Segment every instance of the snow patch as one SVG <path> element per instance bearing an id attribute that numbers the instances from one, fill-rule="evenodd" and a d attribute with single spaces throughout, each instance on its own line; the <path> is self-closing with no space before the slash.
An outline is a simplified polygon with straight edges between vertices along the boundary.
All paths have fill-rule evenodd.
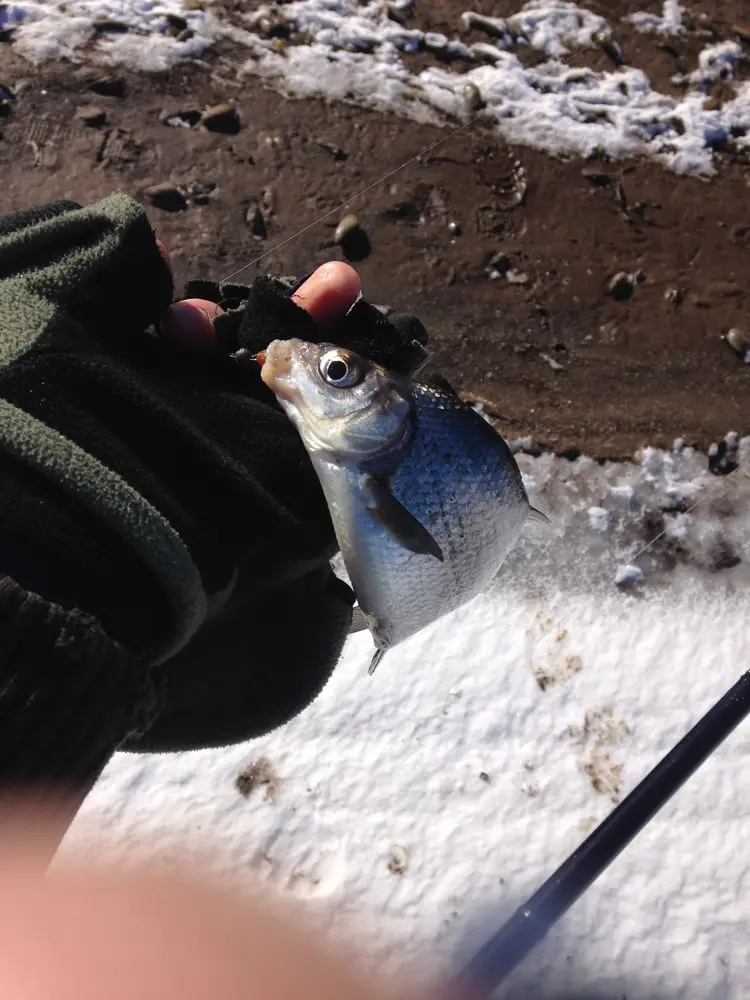
<path id="1" fill-rule="evenodd" d="M 625 19 L 635 25 L 640 31 L 656 33 L 666 35 L 679 35 L 685 31 L 682 21 L 684 6 L 677 0 L 665 0 L 661 16 L 649 11 L 638 12 L 628 15 Z"/>
<path id="2" fill-rule="evenodd" d="M 110 764 L 72 827 L 65 850 L 104 844 L 121 863 L 145 857 L 180 866 L 198 856 L 219 876 L 239 885 L 252 879 L 299 898 L 324 926 L 365 948 L 375 963 L 389 970 L 447 976 L 545 878 L 746 668 L 748 648 L 745 596 L 750 579 L 750 478 L 742 469 L 727 478 L 708 475 L 706 456 L 684 446 L 677 454 L 648 448 L 629 464 L 517 456 L 533 503 L 552 517 L 553 530 L 528 530 L 489 592 L 394 650 L 372 679 L 366 675 L 372 644 L 366 632 L 352 637 L 331 682 L 314 704 L 285 728 L 251 743 L 221 750 L 148 757 L 118 755 Z M 744 945 L 750 860 L 745 849 L 750 810 L 746 788 L 750 728 L 740 728 L 580 901 L 519 973 L 538 995 L 553 982 L 557 993 L 623 995 L 692 998 L 698 981 L 702 994 L 740 1000 L 750 973 L 750 958 Z M 274 793 L 237 789 L 237 776 L 259 759 L 273 774 Z M 680 551 L 661 541 L 643 551 L 664 523 L 679 525 Z M 630 565 L 641 581 L 637 593 L 614 586 L 618 567 Z M 722 571 L 711 565 L 718 549 L 730 549 L 743 561 Z M 750 438 L 740 441 L 740 458 L 750 460 Z"/>
<path id="3" fill-rule="evenodd" d="M 151 0 L 73 0 L 69 3 L 28 1 L 7 4 L 1 17 L 16 27 L 15 47 L 31 60 L 64 57 L 112 64 L 125 63 L 146 70 L 161 70 L 181 60 L 200 58 L 211 43 L 226 37 L 245 46 L 249 54 L 240 74 L 259 77 L 290 97 L 323 97 L 397 114 L 416 122 L 443 125 L 467 122 L 479 113 L 506 141 L 541 149 L 555 155 L 586 157 L 599 150 L 615 159 L 644 155 L 679 173 L 709 176 L 714 172 L 714 146 L 730 139 L 747 146 L 750 129 L 750 88 L 742 83 L 734 100 L 706 110 L 703 87 L 720 73 L 730 73 L 741 51 L 735 42 L 709 46 L 701 53 L 697 69 L 684 78 L 685 94 L 677 99 L 656 91 L 641 69 L 624 65 L 600 72 L 567 66 L 563 57 L 577 48 L 607 45 L 614 51 L 610 27 L 605 18 L 567 0 L 532 0 L 506 19 L 465 12 L 462 23 L 483 27 L 488 40 L 472 42 L 403 26 L 388 16 L 389 5 L 379 0 L 294 0 L 284 4 L 267 3 L 248 13 L 236 12 L 231 23 L 217 12 L 185 9 L 178 0 L 157 4 Z M 661 18 L 645 13 L 633 15 L 639 25 L 667 32 L 680 29 L 680 4 L 666 0 Z M 414 72 L 409 65 L 409 55 L 422 49 L 469 64 L 468 72 L 458 73 L 443 65 Z M 276 38 L 262 37 L 261 23 L 268 18 L 285 21 L 298 44 L 286 46 Z M 180 42 L 167 31 L 166 13 L 181 15 L 194 34 Z M 96 18 L 108 18 L 128 26 L 126 33 L 101 32 L 92 47 Z M 524 46 L 546 53 L 547 62 L 527 68 L 519 57 Z M 403 1 L 396 8 L 407 11 L 411 4 Z"/>
<path id="4" fill-rule="evenodd" d="M 70 0 L 66 2 L 31 2 L 9 4 L 4 13 L 0 5 L 0 28 L 5 22 L 17 28 L 14 46 L 20 54 L 34 63 L 61 58 L 79 61 L 86 59 L 105 65 L 127 65 L 142 71 L 162 71 L 182 61 L 201 57 L 212 40 L 222 31 L 211 15 L 201 10 L 186 10 L 180 0 L 167 0 L 157 3 L 152 0 Z M 167 13 L 181 17 L 193 33 L 191 38 L 180 41 L 168 33 Z M 83 51 L 96 38 L 95 47 Z"/>

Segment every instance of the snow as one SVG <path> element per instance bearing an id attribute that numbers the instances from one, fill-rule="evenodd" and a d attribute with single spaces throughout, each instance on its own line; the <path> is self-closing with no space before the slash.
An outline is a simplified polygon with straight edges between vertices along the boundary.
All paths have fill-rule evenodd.
<path id="1" fill-rule="evenodd" d="M 661 16 L 650 11 L 641 11 L 631 14 L 627 19 L 635 25 L 640 31 L 669 35 L 679 35 L 685 31 L 682 21 L 684 6 L 677 0 L 665 0 Z"/>
<path id="2" fill-rule="evenodd" d="M 530 527 L 491 591 L 391 652 L 371 679 L 366 674 L 372 643 L 367 632 L 352 636 L 333 679 L 315 703 L 289 725 L 255 742 L 223 750 L 148 757 L 116 756 L 74 823 L 63 852 L 104 844 L 121 864 L 144 857 L 179 866 L 196 857 L 218 875 L 240 885 L 258 877 L 273 889 L 297 896 L 332 933 L 356 942 L 386 969 L 435 976 L 449 975 L 560 862 L 736 679 L 747 665 L 746 596 L 750 573 L 750 477 L 743 469 L 726 478 L 708 475 L 706 456 L 685 447 L 674 453 L 647 448 L 632 463 L 600 465 L 588 459 L 518 456 L 532 501 L 552 517 L 554 527 Z M 586 987 L 609 996 L 696 997 L 743 998 L 750 967 L 745 941 L 750 858 L 746 849 L 750 804 L 745 792 L 750 728 L 742 726 L 602 877 L 514 976 L 518 995 L 551 996 Z M 235 788 L 236 775 L 253 762 L 261 762 L 269 783 L 244 797 Z M 617 569 L 630 565 L 641 579 L 637 591 L 615 587 Z M 730 569 L 710 569 L 727 553 L 743 560 Z M 750 459 L 750 438 L 739 443 L 743 463 Z M 647 551 L 646 544 L 663 527 L 665 534 Z"/>
<path id="3" fill-rule="evenodd" d="M 180 0 L 134 0 L 67 0 L 63 2 L 29 1 L 0 5 L 0 28 L 5 24 L 17 27 L 16 49 L 33 63 L 56 58 L 82 59 L 82 48 L 89 46 L 96 33 L 95 23 L 100 20 L 112 21 L 127 27 L 129 31 L 123 33 L 106 31 L 100 35 L 94 53 L 88 53 L 94 60 L 106 65 L 126 64 L 143 71 L 161 71 L 182 60 L 200 57 L 216 35 L 216 28 L 211 17 L 200 10 L 186 10 Z M 183 18 L 194 33 L 191 39 L 180 41 L 166 33 L 167 23 L 166 14 L 176 14 Z"/>
<path id="4" fill-rule="evenodd" d="M 17 26 L 16 48 L 34 61 L 60 55 L 112 64 L 127 63 L 148 70 L 163 69 L 182 59 L 200 58 L 211 43 L 226 38 L 247 47 L 241 76 L 254 76 L 292 97 L 322 97 L 394 113 L 414 121 L 443 125 L 469 121 L 478 114 L 508 142 L 540 148 L 554 155 L 585 157 L 600 149 L 614 158 L 644 155 L 679 173 L 709 176 L 714 172 L 714 147 L 734 135 L 746 146 L 744 131 L 750 130 L 750 86 L 741 84 L 736 97 L 719 107 L 704 108 L 706 84 L 724 68 L 731 70 L 741 50 L 735 41 L 709 46 L 699 56 L 699 65 L 683 79 L 684 93 L 677 97 L 658 92 L 638 65 L 621 65 L 605 71 L 569 67 L 564 59 L 573 51 L 603 45 L 615 52 L 612 27 L 605 18 L 567 0 L 531 0 L 508 18 L 487 17 L 468 10 L 455 26 L 456 38 L 403 26 L 388 16 L 388 5 L 381 0 L 292 0 L 283 4 L 265 3 L 228 21 L 216 8 L 184 10 L 179 0 L 157 4 L 150 0 L 23 1 L 7 4 L 0 19 Z M 666 0 L 661 16 L 646 9 L 629 17 L 640 29 L 669 35 L 683 31 L 681 4 Z M 409 54 L 422 48 L 465 62 L 466 73 L 437 65 L 416 72 L 410 68 Z M 289 46 L 262 35 L 262 22 L 270 18 L 285 21 L 299 44 Z M 166 32 L 165 12 L 182 13 L 194 36 L 181 42 Z M 105 16 L 130 26 L 127 33 L 104 33 L 92 47 L 93 21 Z M 542 51 L 548 60 L 532 67 L 523 66 L 523 49 Z M 463 42 L 467 24 L 485 31 L 487 41 Z M 389 4 L 407 11 L 411 3 Z"/>

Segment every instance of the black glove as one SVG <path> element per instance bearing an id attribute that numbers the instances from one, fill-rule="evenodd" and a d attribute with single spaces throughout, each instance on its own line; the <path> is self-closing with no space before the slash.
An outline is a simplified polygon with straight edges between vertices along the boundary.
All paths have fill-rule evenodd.
<path id="1" fill-rule="evenodd" d="M 262 381 L 258 366 L 237 363 L 234 352 L 260 350 L 275 338 L 330 339 L 401 371 L 413 371 L 424 362 L 426 334 L 414 317 L 388 317 L 360 299 L 335 332 L 324 332 L 289 296 L 294 283 L 259 277 L 250 288 L 191 282 L 185 293 L 219 301 L 229 312 L 215 322 L 221 349 L 209 357 L 181 353 L 153 333 L 173 297 L 171 278 L 142 208 L 125 195 L 116 195 L 86 209 L 64 202 L 0 220 L 0 564 L 24 586 L 66 607 L 78 607 L 95 616 L 107 632 L 135 656 L 152 664 L 161 705 L 149 731 L 126 741 L 127 749 L 162 750 L 225 744 L 256 736 L 288 720 L 321 690 L 338 659 L 349 628 L 353 595 L 329 569 L 336 542 L 322 491 L 298 435 Z"/>

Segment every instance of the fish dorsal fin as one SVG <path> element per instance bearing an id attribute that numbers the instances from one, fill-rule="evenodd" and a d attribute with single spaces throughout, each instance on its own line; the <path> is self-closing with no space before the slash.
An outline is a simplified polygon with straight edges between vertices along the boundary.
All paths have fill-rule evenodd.
<path id="1" fill-rule="evenodd" d="M 527 521 L 532 523 L 544 525 L 548 527 L 552 527 L 552 522 L 548 516 L 541 511 L 530 505 L 527 516 Z"/>
<path id="2" fill-rule="evenodd" d="M 419 380 L 421 384 L 439 389 L 456 398 L 460 398 L 458 393 L 455 388 L 451 385 L 445 377 L 437 373 L 434 373 Z"/>
<path id="3" fill-rule="evenodd" d="M 373 476 L 368 476 L 365 484 L 366 494 L 366 508 L 369 514 L 404 548 L 417 554 L 430 555 L 444 563 L 444 557 L 441 548 L 429 532 L 393 495 L 384 483 Z"/>

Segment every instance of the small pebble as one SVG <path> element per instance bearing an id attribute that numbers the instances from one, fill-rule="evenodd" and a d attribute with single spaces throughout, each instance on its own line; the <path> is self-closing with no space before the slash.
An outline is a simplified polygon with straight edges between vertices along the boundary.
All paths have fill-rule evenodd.
<path id="1" fill-rule="evenodd" d="M 470 112 L 475 113 L 485 107 L 485 102 L 478 87 L 472 83 L 467 83 L 464 88 L 464 93 L 467 106 Z"/>
<path id="2" fill-rule="evenodd" d="M 564 371 L 565 367 L 549 355 L 545 353 L 540 353 L 540 357 L 555 371 Z"/>
<path id="3" fill-rule="evenodd" d="M 487 266 L 486 271 L 491 280 L 506 276 L 511 269 L 511 261 L 509 256 L 505 253 L 501 252 L 493 255 Z"/>
<path id="4" fill-rule="evenodd" d="M 334 235 L 334 242 L 339 243 L 345 239 L 348 233 L 353 230 L 359 228 L 359 221 L 356 215 L 350 214 L 341 219 L 336 228 Z"/>
<path id="5" fill-rule="evenodd" d="M 255 26 L 263 36 L 270 38 L 287 39 L 291 36 L 292 26 L 280 11 L 273 11 L 263 15 L 256 21 Z"/>
<path id="6" fill-rule="evenodd" d="M 346 151 L 332 143 L 329 143 L 325 141 L 319 141 L 318 145 L 332 156 L 336 162 L 343 162 L 347 160 L 349 155 Z"/>
<path id="7" fill-rule="evenodd" d="M 587 166 L 582 169 L 581 173 L 589 182 L 598 187 L 610 187 L 613 182 L 613 177 L 599 167 L 591 166 Z"/>
<path id="8" fill-rule="evenodd" d="M 644 578 L 644 574 L 642 570 L 636 566 L 628 564 L 618 568 L 615 577 L 615 585 L 624 589 L 643 582 Z"/>
<path id="9" fill-rule="evenodd" d="M 673 443 L 672 450 L 674 454 L 678 454 L 682 453 L 685 449 L 686 445 L 684 439 L 678 436 Z"/>
<path id="10" fill-rule="evenodd" d="M 261 241 L 267 239 L 268 234 L 265 220 L 263 214 L 259 205 L 255 204 L 249 207 L 246 214 L 246 222 L 254 239 Z"/>
<path id="11" fill-rule="evenodd" d="M 360 261 L 369 255 L 371 251 L 370 241 L 355 215 L 351 214 L 341 219 L 336 228 L 334 235 L 334 240 L 341 248 L 347 258 L 352 261 Z"/>
<path id="12" fill-rule="evenodd" d="M 741 330 L 737 328 L 731 328 L 728 332 L 725 338 L 727 342 L 741 357 L 745 363 L 750 363 L 750 340 L 746 334 Z"/>
<path id="13" fill-rule="evenodd" d="M 229 104 L 225 103 L 208 108 L 204 111 L 201 117 L 201 124 L 207 129 L 211 131 L 226 134 L 236 134 L 240 131 L 241 125 L 240 116 L 236 109 Z"/>
<path id="14" fill-rule="evenodd" d="M 664 300 L 673 305 L 680 305 L 683 301 L 683 294 L 678 288 L 667 288 L 664 293 Z"/>
<path id="15" fill-rule="evenodd" d="M 164 15 L 167 25 L 167 31 L 171 34 L 176 35 L 185 30 L 188 26 L 187 21 L 180 15 L 169 12 Z"/>
<path id="16" fill-rule="evenodd" d="M 77 108 L 76 117 L 83 122 L 86 126 L 94 128 L 100 127 L 106 123 L 106 112 L 103 108 L 93 105 L 88 105 Z"/>
<path id="17" fill-rule="evenodd" d="M 617 301 L 625 301 L 632 297 L 634 289 L 634 282 L 633 277 L 625 272 L 617 272 L 610 280 L 607 287 L 611 297 Z"/>
<path id="18" fill-rule="evenodd" d="M 708 451 L 708 471 L 715 475 L 729 475 L 738 468 L 739 436 L 736 431 L 730 431 L 721 442 L 711 444 Z"/>
<path id="19" fill-rule="evenodd" d="M 274 189 L 270 187 L 263 189 L 261 196 L 261 207 L 265 214 L 269 216 L 272 215 L 275 209 L 275 202 L 276 202 Z"/>
<path id="20" fill-rule="evenodd" d="M 126 90 L 126 84 L 124 78 L 117 76 L 104 75 L 93 79 L 88 84 L 88 89 L 101 96 L 105 96 L 121 98 L 125 96 Z"/>
<path id="21" fill-rule="evenodd" d="M 461 226 L 458 222 L 450 221 L 448 225 L 449 232 L 455 236 L 460 236 L 462 231 Z"/>
<path id="22" fill-rule="evenodd" d="M 168 182 L 158 184 L 152 185 L 144 189 L 143 194 L 154 206 L 163 210 L 175 212 L 187 209 L 187 200 L 183 192 L 175 185 Z"/>

